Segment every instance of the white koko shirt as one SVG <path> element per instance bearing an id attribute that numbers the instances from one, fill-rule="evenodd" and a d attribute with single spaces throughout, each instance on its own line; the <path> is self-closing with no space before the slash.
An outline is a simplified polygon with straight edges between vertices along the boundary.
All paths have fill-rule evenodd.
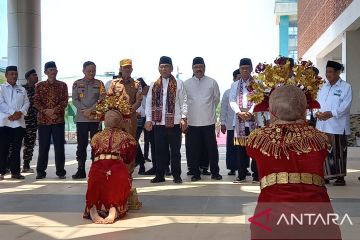
<path id="1" fill-rule="evenodd" d="M 12 86 L 8 83 L 0 85 L 0 127 L 4 127 L 4 126 L 13 128 L 20 127 L 25 128 L 25 122 L 24 117 L 27 113 L 30 103 L 25 88 L 19 85 Z M 18 111 L 22 112 L 22 115 L 20 119 L 13 121 L 9 121 L 8 117 Z"/>
<path id="2" fill-rule="evenodd" d="M 344 134 L 344 130 L 346 135 L 350 135 L 350 111 L 352 100 L 352 89 L 350 84 L 340 78 L 333 86 L 326 80 L 318 93 L 317 101 L 319 102 L 321 107 L 319 112 L 331 111 L 333 117 L 325 121 L 317 120 L 316 128 L 323 132 L 333 134 Z"/>
<path id="3" fill-rule="evenodd" d="M 176 95 L 175 105 L 174 124 L 180 124 L 181 118 L 185 118 L 187 114 L 187 105 L 186 98 L 187 100 L 186 92 L 184 87 L 184 83 L 180 80 L 176 80 L 177 84 Z M 145 109 L 146 121 L 152 121 L 152 92 L 153 86 L 155 82 L 152 82 L 149 89 L 148 93 L 146 97 Z M 166 99 L 167 101 L 167 90 L 169 82 L 169 79 L 162 78 L 163 96 L 162 114 L 162 118 L 160 123 L 154 123 L 157 125 L 165 125 Z"/>
<path id="4" fill-rule="evenodd" d="M 188 113 L 187 117 L 189 126 L 207 126 L 212 125 L 216 123 L 216 108 L 220 100 L 220 93 L 217 81 L 209 77 L 205 76 L 198 80 L 195 76 L 183 82 L 186 90 L 187 96 Z"/>

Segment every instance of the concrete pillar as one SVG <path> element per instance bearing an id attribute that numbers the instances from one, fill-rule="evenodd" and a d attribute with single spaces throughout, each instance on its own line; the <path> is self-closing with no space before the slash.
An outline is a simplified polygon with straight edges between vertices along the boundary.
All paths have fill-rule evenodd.
<path id="1" fill-rule="evenodd" d="M 19 84 L 25 83 L 25 79 L 24 74 L 29 70 L 35 68 L 40 77 L 41 75 L 41 0 L 7 0 L 8 8 L 8 64 L 18 66 L 19 78 Z"/>
<path id="2" fill-rule="evenodd" d="M 353 94 L 353 98 L 351 110 L 351 114 L 360 114 L 360 70 L 359 66 L 360 58 L 360 44 L 359 46 L 360 38 L 360 31 L 359 29 L 356 31 L 351 31 L 345 32 L 343 36 L 342 47 L 342 62 L 345 68 L 344 72 L 342 75 L 343 78 L 352 85 Z"/>

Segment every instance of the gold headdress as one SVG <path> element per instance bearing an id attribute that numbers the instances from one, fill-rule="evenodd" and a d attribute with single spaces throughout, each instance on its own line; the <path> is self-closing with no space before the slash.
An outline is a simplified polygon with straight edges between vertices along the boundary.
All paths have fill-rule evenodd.
<path id="1" fill-rule="evenodd" d="M 311 61 L 302 61 L 301 59 L 293 66 L 292 62 L 287 57 L 278 57 L 274 62 L 274 64 L 259 63 L 256 67 L 255 71 L 257 75 L 253 77 L 257 80 L 252 83 L 250 87 L 252 91 L 248 96 L 248 99 L 256 104 L 254 112 L 268 111 L 269 101 L 269 96 L 274 88 L 284 85 L 293 85 L 298 87 L 303 90 L 307 98 L 308 105 L 308 109 L 320 108 L 319 104 L 316 100 L 318 90 L 323 82 L 322 78 L 316 75 L 313 69 L 314 67 Z"/>
<path id="2" fill-rule="evenodd" d="M 107 94 L 106 97 L 98 101 L 96 105 L 96 118 L 101 119 L 102 119 L 107 111 L 112 110 L 117 111 L 122 114 L 125 118 L 129 117 L 131 112 L 131 107 L 129 103 L 120 96 L 115 95 L 111 94 Z"/>

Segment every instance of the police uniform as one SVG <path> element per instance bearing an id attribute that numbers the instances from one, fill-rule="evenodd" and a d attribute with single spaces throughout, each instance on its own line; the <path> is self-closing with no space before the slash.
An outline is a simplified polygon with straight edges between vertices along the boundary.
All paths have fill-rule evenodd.
<path id="1" fill-rule="evenodd" d="M 85 168 L 85 164 L 87 157 L 87 148 L 89 140 L 89 132 L 90 134 L 90 139 L 98 132 L 100 127 L 98 119 L 90 119 L 83 114 L 82 110 L 87 109 L 91 109 L 95 111 L 96 104 L 98 100 L 104 97 L 106 93 L 104 85 L 102 81 L 96 79 L 90 80 L 80 79 L 74 82 L 72 90 L 72 95 L 73 103 L 77 110 L 75 118 L 77 129 L 77 141 L 78 143 L 76 155 L 78 163 L 78 170 L 76 174 L 72 176 L 74 179 L 85 178 L 86 176 Z M 91 157 L 93 161 L 93 152 Z"/>

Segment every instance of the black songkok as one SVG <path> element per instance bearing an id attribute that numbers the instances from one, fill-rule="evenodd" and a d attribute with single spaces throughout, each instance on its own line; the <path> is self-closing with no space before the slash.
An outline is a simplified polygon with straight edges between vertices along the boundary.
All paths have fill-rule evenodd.
<path id="1" fill-rule="evenodd" d="M 17 71 L 17 66 L 7 66 L 6 69 L 5 73 L 6 73 L 10 71 Z"/>
<path id="2" fill-rule="evenodd" d="M 233 78 L 235 79 L 238 74 L 240 74 L 240 70 L 238 69 L 236 69 L 233 73 Z"/>
<path id="3" fill-rule="evenodd" d="M 166 56 L 163 56 L 160 58 L 159 65 L 162 64 L 167 64 L 172 65 L 172 59 L 171 58 Z"/>
<path id="4" fill-rule="evenodd" d="M 240 66 L 245 65 L 250 65 L 252 68 L 252 62 L 250 58 L 242 58 L 240 61 L 240 65 L 239 63 Z"/>
<path id="5" fill-rule="evenodd" d="M 50 62 L 45 63 L 44 70 L 45 68 L 45 72 L 48 68 L 57 68 L 55 62 L 54 61 L 50 61 Z"/>
<path id="6" fill-rule="evenodd" d="M 202 57 L 195 57 L 193 60 L 192 66 L 193 64 L 193 66 L 197 64 L 204 64 L 205 65 L 204 61 Z"/>
<path id="7" fill-rule="evenodd" d="M 319 69 L 313 66 L 312 69 L 317 76 L 319 73 Z"/>
<path id="8" fill-rule="evenodd" d="M 330 67 L 335 69 L 336 71 L 341 70 L 343 70 L 343 65 L 337 62 L 333 61 L 328 61 L 326 67 Z"/>
<path id="9" fill-rule="evenodd" d="M 36 73 L 35 69 L 33 69 L 29 70 L 29 71 L 25 73 L 25 78 L 26 80 L 29 76 L 30 77 L 31 74 Z"/>

